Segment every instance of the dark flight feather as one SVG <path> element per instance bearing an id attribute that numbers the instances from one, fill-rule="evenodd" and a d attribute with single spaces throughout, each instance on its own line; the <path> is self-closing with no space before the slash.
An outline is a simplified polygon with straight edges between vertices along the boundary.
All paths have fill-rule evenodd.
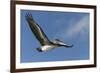
<path id="1" fill-rule="evenodd" d="M 50 44 L 50 41 L 49 40 L 43 31 L 41 27 L 37 24 L 33 18 L 31 13 L 27 13 L 26 16 L 25 16 L 29 26 L 31 30 L 40 43 L 41 45 L 45 45 Z"/>

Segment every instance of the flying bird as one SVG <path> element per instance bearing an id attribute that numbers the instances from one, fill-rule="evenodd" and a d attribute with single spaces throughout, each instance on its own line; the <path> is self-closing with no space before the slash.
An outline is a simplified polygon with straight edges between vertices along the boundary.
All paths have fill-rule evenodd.
<path id="1" fill-rule="evenodd" d="M 26 13 L 25 17 L 29 26 L 31 30 L 35 36 L 37 40 L 38 40 L 41 45 L 42 46 L 36 49 L 40 52 L 41 52 L 54 49 L 54 48 L 61 47 L 71 48 L 73 45 L 68 45 L 66 44 L 62 41 L 58 39 L 56 39 L 52 41 L 50 41 L 42 29 L 33 18 L 31 13 Z"/>

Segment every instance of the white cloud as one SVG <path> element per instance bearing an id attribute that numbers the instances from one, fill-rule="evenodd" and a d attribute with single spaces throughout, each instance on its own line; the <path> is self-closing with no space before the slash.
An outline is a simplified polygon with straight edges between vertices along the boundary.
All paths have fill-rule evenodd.
<path id="1" fill-rule="evenodd" d="M 84 16 L 79 21 L 76 22 L 74 19 L 72 19 L 69 21 L 69 24 L 70 26 L 67 27 L 67 28 L 64 28 L 64 29 L 60 30 L 60 32 L 57 32 L 54 37 L 54 40 L 55 38 L 62 38 L 62 39 L 68 38 L 69 39 L 69 38 L 73 38 L 74 36 L 77 36 L 79 34 L 81 38 L 83 36 L 83 37 L 86 36 L 86 34 L 89 32 L 89 16 L 88 15 L 87 16 Z M 59 31 L 59 30 L 58 31 Z"/>
<path id="2" fill-rule="evenodd" d="M 68 28 L 70 29 L 66 29 L 64 30 L 66 35 L 64 36 L 68 37 L 71 37 L 77 35 L 79 33 L 83 35 L 84 34 L 90 31 L 88 31 L 89 27 L 89 17 L 87 16 L 85 16 L 77 22 L 72 24 L 74 25 Z"/>

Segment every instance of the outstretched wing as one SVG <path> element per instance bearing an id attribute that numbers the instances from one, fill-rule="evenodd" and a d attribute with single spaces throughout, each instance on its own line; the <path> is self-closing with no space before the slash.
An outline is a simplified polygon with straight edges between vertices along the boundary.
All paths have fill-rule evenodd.
<path id="1" fill-rule="evenodd" d="M 47 37 L 40 26 L 37 24 L 33 18 L 31 13 L 27 13 L 26 16 L 25 16 L 31 30 L 34 34 L 37 39 L 40 43 L 41 45 L 45 45 L 50 43 L 49 39 Z"/>
<path id="2" fill-rule="evenodd" d="M 57 40 L 55 41 L 57 44 L 57 41 L 60 46 L 68 47 L 66 48 L 70 47 L 73 47 L 73 45 L 66 44 L 62 41 L 58 39 L 54 39 Z"/>

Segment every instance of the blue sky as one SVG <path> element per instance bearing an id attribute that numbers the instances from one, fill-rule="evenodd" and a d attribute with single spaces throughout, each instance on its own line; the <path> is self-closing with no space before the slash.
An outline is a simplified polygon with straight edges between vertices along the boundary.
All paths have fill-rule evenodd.
<path id="1" fill-rule="evenodd" d="M 80 60 L 85 60 L 89 59 L 89 13 L 69 12 L 64 12 L 48 11 L 44 11 L 28 10 L 21 10 L 21 41 L 21 62 L 39 62 L 56 61 L 63 61 Z M 69 48 L 59 47 L 53 50 L 48 51 L 44 52 L 39 52 L 35 49 L 41 46 L 30 29 L 27 22 L 25 18 L 25 14 L 29 12 L 31 12 L 33 17 L 35 20 L 41 27 L 45 33 L 51 41 L 57 38 L 57 39 L 61 39 L 63 41 L 68 44 L 72 44 L 75 45 L 71 48 Z"/>

